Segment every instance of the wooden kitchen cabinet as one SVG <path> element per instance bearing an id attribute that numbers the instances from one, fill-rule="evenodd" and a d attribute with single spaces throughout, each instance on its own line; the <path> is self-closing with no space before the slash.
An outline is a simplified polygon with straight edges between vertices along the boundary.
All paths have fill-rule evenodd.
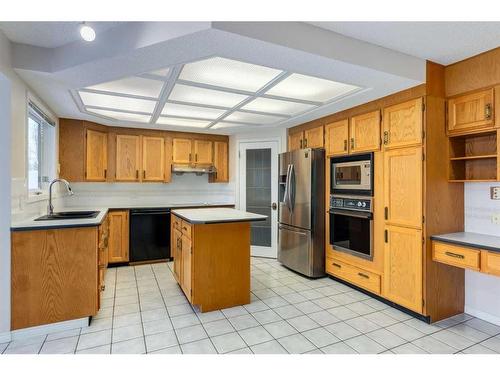
<path id="1" fill-rule="evenodd" d="M 213 146 L 211 141 L 201 140 L 193 140 L 194 156 L 194 164 L 213 164 Z"/>
<path id="2" fill-rule="evenodd" d="M 174 138 L 173 140 L 172 159 L 173 164 L 190 164 L 192 161 L 192 140 L 188 139 Z"/>
<path id="3" fill-rule="evenodd" d="M 381 118 L 379 110 L 352 117 L 350 121 L 350 143 L 349 147 L 350 153 L 367 152 L 376 151 L 380 149 L 380 122 Z"/>
<path id="4" fill-rule="evenodd" d="M 108 213 L 109 223 L 109 241 L 108 243 L 109 263 L 120 263 L 129 261 L 129 210 L 120 210 L 118 211 L 111 211 Z"/>
<path id="5" fill-rule="evenodd" d="M 140 136 L 132 135 L 122 135 L 118 134 L 116 137 L 116 181 L 140 181 L 141 157 L 140 159 L 141 151 Z"/>
<path id="6" fill-rule="evenodd" d="M 423 98 L 419 98 L 392 106 L 384 108 L 383 113 L 383 142 L 385 150 L 396 148 L 421 145 L 423 138 Z"/>
<path id="7" fill-rule="evenodd" d="M 228 166 L 229 162 L 228 147 L 228 142 L 223 142 L 215 141 L 214 144 L 214 158 L 213 156 L 214 163 L 213 163 L 216 170 L 215 174 L 211 174 L 209 178 L 209 182 L 217 183 L 222 182 L 229 182 L 229 170 Z"/>
<path id="8" fill-rule="evenodd" d="M 305 130 L 304 132 L 304 136 L 303 147 L 306 148 L 323 148 L 324 146 L 324 130 L 323 126 L 319 126 L 314 128 Z"/>
<path id="9" fill-rule="evenodd" d="M 85 174 L 85 181 L 106 181 L 107 177 L 107 154 L 108 150 L 107 145 L 107 134 L 108 133 L 94 130 L 88 129 L 86 131 Z"/>
<path id="10" fill-rule="evenodd" d="M 411 147 L 408 148 L 392 150 L 384 152 L 384 213 L 386 224 L 405 226 L 420 229 L 423 223 L 422 208 L 423 192 L 422 194 L 423 174 L 422 147 Z"/>
<path id="11" fill-rule="evenodd" d="M 160 182 L 165 180 L 165 141 L 163 137 L 154 137 L 142 136 L 142 181 Z"/>
<path id="12" fill-rule="evenodd" d="M 171 241 L 172 255 L 174 259 L 174 265 L 173 270 L 176 281 L 180 284 L 182 283 L 182 261 L 181 238 L 182 234 L 181 231 L 174 226 L 174 222 L 172 222 Z M 172 216 L 173 219 L 176 216 Z"/>
<path id="13" fill-rule="evenodd" d="M 303 133 L 302 131 L 300 132 L 288 134 L 288 151 L 291 151 L 301 149 L 303 145 Z"/>
<path id="14" fill-rule="evenodd" d="M 383 296 L 392 301 L 415 312 L 422 313 L 423 305 L 423 244 L 422 231 L 416 229 L 397 226 L 386 225 L 385 230 L 384 273 L 384 283 Z"/>
<path id="15" fill-rule="evenodd" d="M 349 125 L 348 119 L 335 122 L 325 125 L 325 147 L 327 156 L 337 156 L 344 155 L 348 154 Z"/>
<path id="16" fill-rule="evenodd" d="M 187 235 L 183 233 L 181 239 L 182 267 L 181 286 L 188 300 L 192 303 L 192 245 L 191 238 Z"/>
<path id="17" fill-rule="evenodd" d="M 449 99 L 447 105 L 447 123 L 448 134 L 464 133 L 482 130 L 486 130 L 494 127 L 494 88 L 488 89 L 459 96 Z"/>
<path id="18" fill-rule="evenodd" d="M 79 228 L 65 228 L 33 230 L 13 231 L 11 235 L 12 244 L 11 273 L 11 329 L 14 330 L 93 316 L 98 312 L 98 279 L 99 275 L 98 266 L 98 227 L 81 227 Z"/>

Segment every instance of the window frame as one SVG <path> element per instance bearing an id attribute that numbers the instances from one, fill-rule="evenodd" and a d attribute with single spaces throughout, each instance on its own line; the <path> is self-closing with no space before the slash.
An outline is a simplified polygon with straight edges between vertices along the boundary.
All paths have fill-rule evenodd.
<path id="1" fill-rule="evenodd" d="M 44 149 L 44 144 L 41 138 L 41 126 L 46 126 L 45 124 L 54 127 L 54 141 L 55 145 L 53 159 L 57 166 L 57 121 L 55 116 L 34 96 L 27 90 L 26 102 L 25 151 L 25 170 L 27 202 L 30 203 L 48 199 L 48 186 L 44 188 L 39 181 L 39 189 L 29 189 L 29 123 L 32 113 L 42 121 L 38 128 L 39 138 L 38 146 L 39 170 L 39 175 L 43 173 L 44 163 L 43 159 Z M 57 178 L 57 171 L 54 171 L 55 176 L 49 176 L 49 178 Z"/>

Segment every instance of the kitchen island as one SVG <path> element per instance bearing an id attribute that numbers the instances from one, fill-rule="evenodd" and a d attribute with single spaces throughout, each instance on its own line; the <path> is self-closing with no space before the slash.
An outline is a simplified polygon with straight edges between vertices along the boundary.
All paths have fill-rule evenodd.
<path id="1" fill-rule="evenodd" d="M 197 209 L 180 209 L 172 210 L 171 229 L 171 249 L 174 260 L 174 275 L 190 303 L 198 307 L 201 312 L 206 312 L 250 303 L 250 222 L 267 220 L 265 216 L 227 208 L 201 208 Z"/>

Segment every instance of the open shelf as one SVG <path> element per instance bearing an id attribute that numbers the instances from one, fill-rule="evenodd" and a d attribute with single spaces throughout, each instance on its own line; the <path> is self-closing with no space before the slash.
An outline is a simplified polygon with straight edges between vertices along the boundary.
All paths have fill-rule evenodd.
<path id="1" fill-rule="evenodd" d="M 488 182 L 497 181 L 498 177 L 498 164 L 499 158 L 497 148 L 497 130 L 483 133 L 472 134 L 452 137 L 449 138 L 449 182 Z"/>

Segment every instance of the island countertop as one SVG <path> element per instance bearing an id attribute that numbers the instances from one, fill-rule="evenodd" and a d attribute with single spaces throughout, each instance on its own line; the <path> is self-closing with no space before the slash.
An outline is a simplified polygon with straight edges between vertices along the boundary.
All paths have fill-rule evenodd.
<path id="1" fill-rule="evenodd" d="M 500 237 L 496 236 L 482 234 L 470 232 L 454 232 L 456 233 L 451 233 L 431 236 L 431 239 L 435 241 L 445 242 L 453 244 L 467 246 L 486 250 L 496 252 L 500 252 Z"/>
<path id="2" fill-rule="evenodd" d="M 221 223 L 240 222 L 259 221 L 263 221 L 267 219 L 267 216 L 243 211 L 229 208 L 198 208 L 196 209 L 177 209 L 170 211 L 175 215 L 183 219 L 192 224 L 210 224 Z"/>

